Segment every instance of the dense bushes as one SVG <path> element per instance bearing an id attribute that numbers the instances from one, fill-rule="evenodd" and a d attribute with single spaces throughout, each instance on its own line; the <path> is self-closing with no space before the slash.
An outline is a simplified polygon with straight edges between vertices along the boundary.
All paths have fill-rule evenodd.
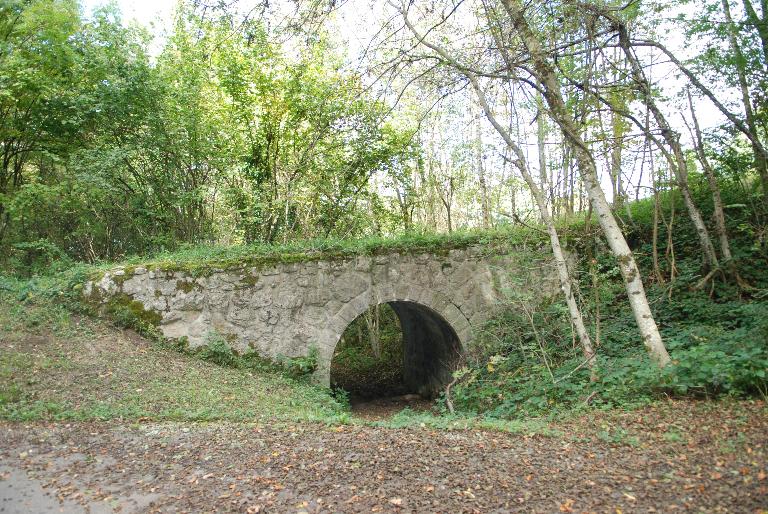
<path id="1" fill-rule="evenodd" d="M 455 407 L 469 412 L 484 413 L 493 417 L 517 417 L 523 415 L 540 415 L 590 404 L 609 407 L 638 405 L 664 395 L 710 397 L 726 394 L 768 396 L 768 344 L 768 303 L 743 304 L 737 307 L 730 304 L 719 305 L 720 317 L 726 321 L 690 318 L 668 322 L 664 330 L 673 365 L 661 370 L 654 366 L 645 353 L 631 323 L 614 324 L 611 329 L 626 337 L 605 338 L 599 350 L 600 379 L 592 384 L 577 350 L 546 343 L 542 349 L 528 354 L 516 349 L 500 347 L 483 363 L 479 362 L 458 373 L 462 380 L 453 388 L 452 399 Z M 555 331 L 564 337 L 569 329 L 566 318 Z M 507 334 L 514 331 L 514 322 L 507 316 L 504 329 Z M 520 334 L 526 334 L 526 322 L 518 319 Z M 535 343 L 524 335 L 522 339 L 534 347 Z M 487 328 L 499 334 L 499 326 Z"/>

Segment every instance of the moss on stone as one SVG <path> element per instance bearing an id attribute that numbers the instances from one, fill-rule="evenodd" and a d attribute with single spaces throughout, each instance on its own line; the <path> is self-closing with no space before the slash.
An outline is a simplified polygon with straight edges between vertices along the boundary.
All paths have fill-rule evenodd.
<path id="1" fill-rule="evenodd" d="M 194 281 L 182 280 L 177 280 L 176 285 L 176 289 L 184 292 L 185 293 L 190 293 L 198 285 Z"/>
<path id="2" fill-rule="evenodd" d="M 259 280 L 259 276 L 257 275 L 253 275 L 247 274 L 239 281 L 243 284 L 251 287 L 255 285 Z"/>
<path id="3" fill-rule="evenodd" d="M 134 275 L 137 268 L 142 267 L 150 271 L 165 272 L 168 279 L 179 273 L 189 278 L 209 277 L 218 270 L 232 271 L 255 268 L 253 275 L 266 268 L 288 264 L 318 261 L 334 262 L 353 259 L 358 256 L 407 255 L 427 253 L 439 258 L 448 257 L 451 251 L 477 247 L 482 247 L 481 254 L 508 253 L 545 242 L 544 236 L 538 231 L 523 226 L 493 231 L 461 232 L 429 235 L 411 234 L 389 239 L 373 238 L 358 240 L 331 240 L 309 241 L 281 246 L 273 245 L 260 245 L 221 247 L 200 247 L 188 249 L 175 254 L 165 255 L 160 259 L 139 264 L 132 263 L 124 267 L 125 275 L 120 279 L 112 277 L 120 285 Z M 253 279 L 245 277 L 243 283 L 250 286 Z"/>
<path id="4" fill-rule="evenodd" d="M 129 280 L 134 276 L 135 267 L 129 267 L 132 269 L 125 268 L 123 269 L 124 273 L 119 275 L 110 275 L 110 279 L 116 284 L 119 290 L 122 290 L 124 283 Z"/>
<path id="5" fill-rule="evenodd" d="M 90 293 L 86 296 L 84 295 L 85 302 L 92 307 L 98 306 L 103 302 L 104 298 L 101 289 L 97 287 L 95 282 L 92 282 L 91 287 Z"/>
<path id="6" fill-rule="evenodd" d="M 117 323 L 129 327 L 137 328 L 144 324 L 148 324 L 154 326 L 158 326 L 162 318 L 160 314 L 154 311 L 146 309 L 140 301 L 134 299 L 129 295 L 122 293 L 118 293 L 111 297 L 106 303 L 104 308 L 107 314 L 114 318 Z"/>

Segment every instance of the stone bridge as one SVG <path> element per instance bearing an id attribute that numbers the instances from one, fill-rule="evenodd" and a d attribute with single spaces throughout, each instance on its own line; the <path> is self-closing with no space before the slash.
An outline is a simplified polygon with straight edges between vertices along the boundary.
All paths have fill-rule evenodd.
<path id="1" fill-rule="evenodd" d="M 251 348 L 268 358 L 305 356 L 314 348 L 319 360 L 314 380 L 328 386 L 334 349 L 348 325 L 373 305 L 389 303 L 400 319 L 404 345 L 404 378 L 410 390 L 428 395 L 443 386 L 460 356 L 472 343 L 475 331 L 494 313 L 509 292 L 519 290 L 534 300 L 557 291 L 555 275 L 548 252 L 492 243 L 408 250 L 383 248 L 365 255 L 296 254 L 283 259 L 269 258 L 223 264 L 214 262 L 191 269 L 175 263 L 159 263 L 114 269 L 84 286 L 86 296 L 104 305 L 120 300 L 156 323 L 167 338 L 186 338 L 191 347 L 200 346 L 214 332 L 224 336 L 238 352 Z"/>

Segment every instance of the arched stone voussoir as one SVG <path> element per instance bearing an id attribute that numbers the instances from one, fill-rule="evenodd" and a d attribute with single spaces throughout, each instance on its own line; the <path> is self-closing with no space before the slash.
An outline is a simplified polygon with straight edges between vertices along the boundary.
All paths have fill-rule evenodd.
<path id="1" fill-rule="evenodd" d="M 465 349 L 471 344 L 475 334 L 473 327 L 471 325 L 467 325 L 466 327 L 457 331 L 457 335 L 462 344 L 463 348 Z"/>
<path id="2" fill-rule="evenodd" d="M 317 350 L 317 367 L 312 376 L 312 380 L 317 384 L 326 387 L 330 387 L 330 374 L 331 364 L 336 344 L 335 333 L 329 330 L 325 330 L 320 333 L 315 346 Z"/>
<path id="3" fill-rule="evenodd" d="M 441 314 L 450 325 L 458 332 L 470 326 L 469 321 L 459 308 L 454 303 L 450 303 L 445 307 L 443 308 Z"/>
<path id="4" fill-rule="evenodd" d="M 345 321 L 348 324 L 355 320 L 360 315 L 373 305 L 381 302 L 378 302 L 372 297 L 370 289 L 367 289 L 345 304 L 339 311 L 335 317 Z"/>

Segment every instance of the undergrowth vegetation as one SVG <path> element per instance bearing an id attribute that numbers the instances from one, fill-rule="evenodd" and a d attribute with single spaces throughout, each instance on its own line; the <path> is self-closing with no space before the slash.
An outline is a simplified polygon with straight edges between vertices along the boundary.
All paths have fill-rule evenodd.
<path id="1" fill-rule="evenodd" d="M 19 281 L 5 276 L 0 282 L 0 419 L 19 421 L 46 420 L 105 420 L 110 419 L 200 421 L 308 420 L 338 422 L 348 419 L 345 404 L 336 400 L 324 389 L 297 378 L 311 371 L 314 357 L 309 356 L 278 363 L 263 360 L 253 352 L 237 355 L 222 339 L 212 335 L 207 345 L 195 350 L 170 347 L 168 342 L 140 337 L 130 330 L 117 330 L 98 320 L 73 312 L 74 303 L 69 302 L 68 283 L 78 274 Z"/>
<path id="2" fill-rule="evenodd" d="M 396 238 L 373 236 L 357 239 L 346 239 L 330 238 L 290 242 L 282 244 L 255 243 L 229 246 L 181 245 L 176 250 L 131 256 L 119 262 L 98 262 L 89 265 L 77 264 L 52 243 L 45 240 L 15 245 L 2 261 L 8 275 L 23 277 L 33 277 L 39 275 L 49 275 L 54 272 L 67 272 L 73 267 L 95 274 L 114 267 L 132 268 L 139 265 L 151 269 L 179 270 L 191 272 L 222 268 L 349 258 L 361 255 L 372 255 L 396 252 L 411 253 L 443 253 L 456 248 L 463 248 L 473 245 L 490 246 L 494 244 L 513 245 L 546 245 L 546 236 L 536 229 L 522 226 L 504 226 L 494 230 L 461 230 L 448 234 L 418 233 L 406 233 Z"/>
<path id="3" fill-rule="evenodd" d="M 593 406 L 604 408 L 633 408 L 663 397 L 713 398 L 725 395 L 740 397 L 754 395 L 768 400 L 768 262 L 765 246 L 755 243 L 754 233 L 761 227 L 761 216 L 742 203 L 744 192 L 734 185 L 724 192 L 737 269 L 745 284 L 737 284 L 716 272 L 712 281 L 701 288 L 702 268 L 694 231 L 685 218 L 678 219 L 672 227 L 660 223 L 657 242 L 661 263 L 658 278 L 652 268 L 653 198 L 632 203 L 624 217 L 645 278 L 653 312 L 673 361 L 672 365 L 660 370 L 648 358 L 627 305 L 618 269 L 591 225 L 573 227 L 568 241 L 579 257 L 576 271 L 581 303 L 591 323 L 591 333 L 597 345 L 599 378 L 593 383 L 571 330 L 567 309 L 559 297 L 535 309 L 526 308 L 524 283 L 508 293 L 509 308 L 486 325 L 473 349 L 468 353 L 468 365 L 454 374 L 459 378 L 450 395 L 455 409 L 496 418 L 556 415 Z M 683 210 L 681 199 L 668 192 L 659 199 L 667 211 L 674 207 L 679 212 Z M 698 203 L 711 209 L 702 186 L 698 188 Z M 670 230 L 675 233 L 673 248 L 667 235 Z"/>

